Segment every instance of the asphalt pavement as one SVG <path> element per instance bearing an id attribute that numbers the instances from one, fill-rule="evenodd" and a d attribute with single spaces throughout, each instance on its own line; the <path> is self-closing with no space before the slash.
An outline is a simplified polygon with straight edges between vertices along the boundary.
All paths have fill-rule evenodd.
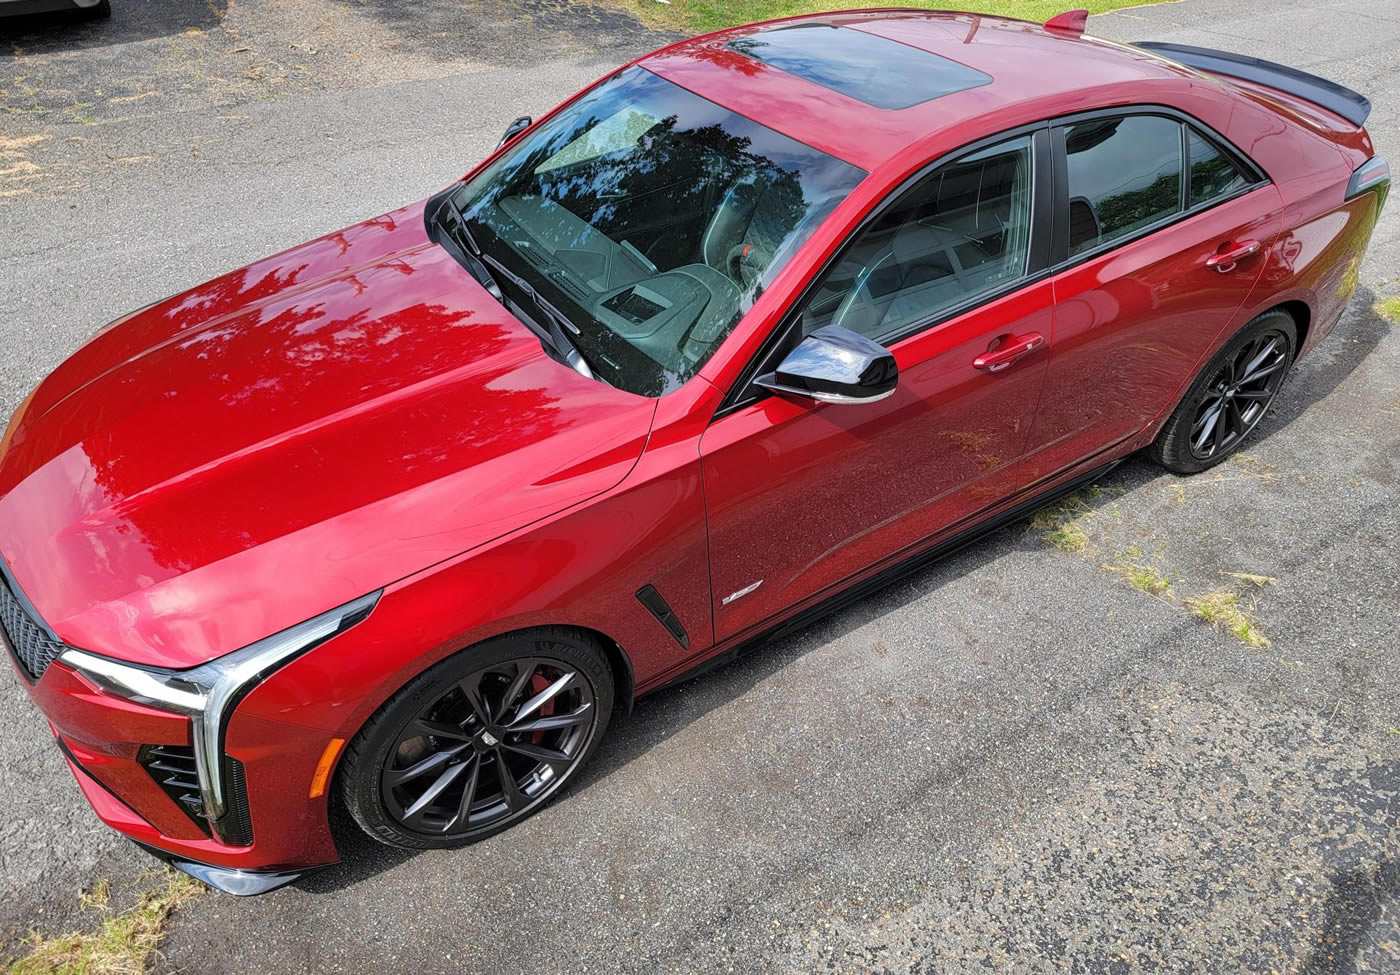
<path id="1" fill-rule="evenodd" d="M 1275 410 L 1243 455 L 1209 474 L 1181 479 L 1134 459 L 1084 493 L 1077 519 L 1088 549 L 1062 552 L 1024 522 L 733 665 L 647 699 L 610 734 L 594 764 L 554 805 L 524 824 L 466 850 L 403 855 L 342 829 L 344 865 L 251 901 L 206 894 L 175 915 L 163 967 L 191 972 L 870 972 L 1397 972 L 1400 961 L 1400 337 L 1371 304 L 1400 293 L 1400 207 L 1393 198 L 1361 269 L 1358 295 L 1340 326 L 1295 370 Z M 110 318 L 263 255 L 431 193 L 481 159 L 513 116 L 539 113 L 617 64 L 664 41 L 621 14 L 563 3 L 119 0 L 109 24 L 31 24 L 0 38 L 0 400 L 7 415 L 37 380 Z M 36 711 L 13 679 L 0 682 L 0 931 L 7 937 L 97 923 L 77 894 L 100 877 L 117 881 L 119 901 L 152 882 L 149 859 L 100 825 L 81 798 Z M 1311 70 L 1368 94 L 1376 105 L 1369 126 L 1381 152 L 1400 159 L 1400 12 L 1362 0 L 1277 5 L 1269 0 L 1185 0 L 1091 18 L 1090 32 L 1125 40 L 1172 40 L 1255 54 Z M 1192 616 L 1187 601 L 1224 586 L 1234 589 L 1271 645 L 1256 649 Z M 1170 592 L 1151 596 L 1124 580 L 1127 568 L 1147 565 L 1170 577 Z"/>

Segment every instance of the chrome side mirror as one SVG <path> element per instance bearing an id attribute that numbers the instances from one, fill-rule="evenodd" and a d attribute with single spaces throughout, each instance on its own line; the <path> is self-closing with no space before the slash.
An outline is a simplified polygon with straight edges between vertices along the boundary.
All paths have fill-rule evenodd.
<path id="1" fill-rule="evenodd" d="M 756 384 L 780 394 L 800 396 L 827 403 L 865 403 L 878 401 L 892 395 L 897 385 L 898 369 L 894 356 L 886 348 L 867 338 L 840 326 L 828 325 L 805 337 L 792 352 L 785 357 L 774 372 L 756 377 Z"/>
<path id="2" fill-rule="evenodd" d="M 518 135 L 533 124 L 532 118 L 528 116 L 522 116 L 517 118 L 508 125 L 501 139 L 496 148 L 498 150 L 514 139 Z"/>

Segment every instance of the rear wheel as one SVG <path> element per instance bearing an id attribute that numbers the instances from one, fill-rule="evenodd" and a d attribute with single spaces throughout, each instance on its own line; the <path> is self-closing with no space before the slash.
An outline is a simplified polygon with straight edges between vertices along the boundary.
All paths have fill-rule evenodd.
<path id="1" fill-rule="evenodd" d="M 340 776 L 342 797 L 355 820 L 373 837 L 387 844 L 407 848 L 457 847 L 496 833 L 533 814 L 588 760 L 607 727 L 613 700 L 612 672 L 601 649 L 583 632 L 565 628 L 547 628 L 493 639 L 449 658 L 417 677 L 386 702 L 349 745 Z"/>
<path id="2" fill-rule="evenodd" d="M 1291 315 L 1278 309 L 1264 313 L 1245 326 L 1205 367 L 1148 451 L 1164 467 L 1178 474 L 1197 473 L 1223 461 L 1241 445 L 1267 413 L 1293 361 L 1297 344 L 1297 327 Z"/>

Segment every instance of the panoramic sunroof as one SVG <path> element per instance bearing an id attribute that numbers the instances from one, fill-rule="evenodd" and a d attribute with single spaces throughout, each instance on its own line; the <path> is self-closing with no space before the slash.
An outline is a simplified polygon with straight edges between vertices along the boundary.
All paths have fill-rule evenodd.
<path id="1" fill-rule="evenodd" d="M 745 55 L 878 108 L 901 109 L 951 93 L 985 85 L 994 80 L 986 74 L 930 52 L 861 31 L 824 24 L 801 24 L 764 31 L 731 41 L 726 46 Z"/>

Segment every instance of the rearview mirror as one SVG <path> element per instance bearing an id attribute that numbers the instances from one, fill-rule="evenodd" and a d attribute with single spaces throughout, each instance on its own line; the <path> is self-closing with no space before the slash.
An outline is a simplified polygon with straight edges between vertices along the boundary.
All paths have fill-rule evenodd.
<path id="1" fill-rule="evenodd" d="M 522 116 L 517 118 L 508 125 L 501 139 L 496 148 L 498 150 L 526 129 L 531 126 L 533 121 L 531 117 L 527 116 Z"/>
<path id="2" fill-rule="evenodd" d="M 774 372 L 757 377 L 756 384 L 778 393 L 801 396 L 828 403 L 865 403 L 878 401 L 891 395 L 897 386 L 898 368 L 894 357 L 884 346 L 840 326 L 828 325 L 807 336 L 782 361 Z"/>

